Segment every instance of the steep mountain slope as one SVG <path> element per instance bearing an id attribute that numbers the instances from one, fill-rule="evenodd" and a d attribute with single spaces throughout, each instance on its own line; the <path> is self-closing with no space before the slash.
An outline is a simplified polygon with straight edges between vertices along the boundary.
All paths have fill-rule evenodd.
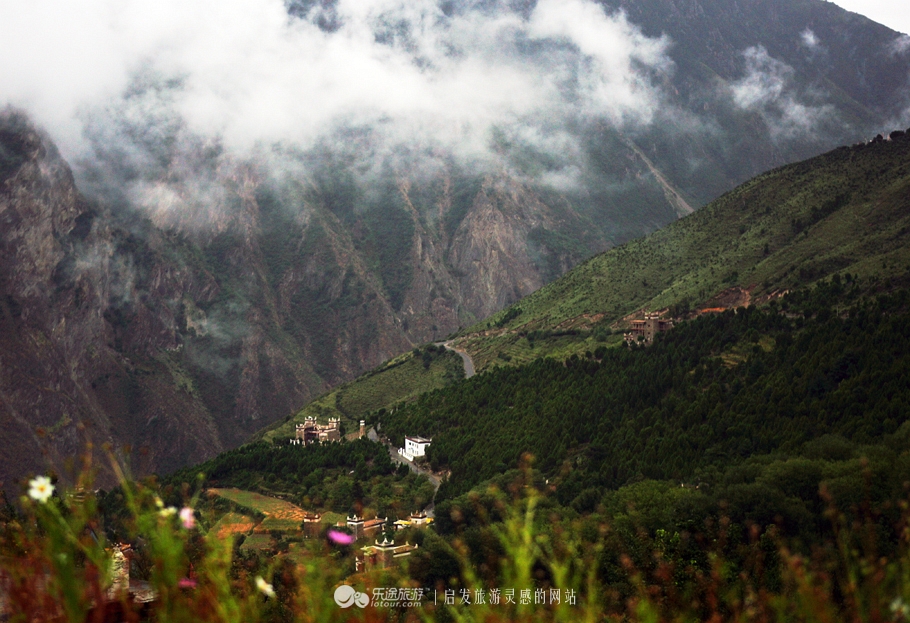
<path id="1" fill-rule="evenodd" d="M 248 180 L 240 177 L 231 200 L 236 203 L 235 219 L 213 232 L 162 230 L 139 213 L 117 214 L 82 197 L 52 144 L 20 114 L 6 113 L 0 133 L 3 161 L 0 213 L 4 222 L 2 242 L 2 392 L 6 448 L 0 478 L 12 486 L 11 477 L 51 465 L 58 469 L 88 440 L 133 447 L 136 472 L 167 471 L 241 442 L 248 435 L 336 382 L 361 370 L 365 362 L 384 360 L 410 346 L 388 304 L 376 294 L 375 280 L 351 257 L 351 241 L 330 237 L 337 225 L 331 214 L 313 216 L 313 225 L 297 244 L 303 258 L 276 278 L 274 249 L 260 246 L 264 229 L 276 228 L 248 190 Z"/>
<path id="2" fill-rule="evenodd" d="M 470 352 L 479 371 L 530 363 L 545 357 L 565 358 L 594 351 L 602 354 L 623 341 L 618 333 L 628 327 L 628 317 L 644 310 L 668 310 L 666 316 L 693 317 L 703 308 L 731 308 L 774 300 L 790 289 L 811 285 L 841 272 L 885 288 L 887 278 L 901 278 L 910 267 L 910 135 L 898 130 L 887 138 L 836 150 L 815 158 L 768 172 L 717 199 L 703 209 L 652 234 L 596 256 L 511 307 L 466 330 L 453 343 Z M 417 376 L 412 389 L 358 403 L 359 409 L 338 409 L 331 405 L 327 414 L 348 419 L 351 424 L 366 416 L 373 422 L 380 409 L 388 411 L 422 392 Z M 390 364 L 346 385 L 344 392 L 358 394 L 382 377 Z M 289 435 L 293 420 L 264 433 L 266 439 Z M 320 413 L 322 400 L 299 412 L 295 420 Z M 325 399 L 337 404 L 335 393 Z"/>
<path id="3" fill-rule="evenodd" d="M 807 158 L 836 145 L 855 141 L 852 133 L 874 128 L 867 139 L 891 125 L 906 125 L 910 102 L 905 85 L 908 62 L 898 33 L 830 3 L 811 0 L 754 0 L 732 3 L 719 0 L 649 0 L 643 1 L 603 0 L 603 6 L 622 11 L 649 36 L 667 35 L 673 43 L 669 53 L 676 67 L 667 79 L 672 86 L 669 102 L 685 115 L 669 115 L 659 124 L 631 137 L 693 205 L 703 205 L 725 191 L 774 166 Z M 701 125 L 701 131 L 692 131 L 692 124 Z"/>
<path id="4" fill-rule="evenodd" d="M 167 300 L 150 297 L 129 309 L 131 331 L 122 311 L 109 308 L 109 302 L 128 297 L 133 286 L 132 257 L 117 251 L 132 242 L 128 233 L 97 224 L 99 214 L 78 194 L 69 171 L 47 140 L 18 116 L 4 116 L 0 139 L 3 159 L 0 210 L 4 233 L 0 247 L 0 281 L 3 290 L 0 339 L 3 373 L 0 377 L 4 447 L 0 463 L 0 476 L 9 487 L 9 477 L 44 468 L 45 459 L 59 467 L 80 450 L 85 437 L 99 441 L 115 440 L 149 447 L 150 456 L 137 456 L 138 468 L 173 465 L 174 456 L 201 455 L 223 447 L 209 414 L 193 399 L 191 387 L 182 386 L 171 376 L 170 353 L 177 349 L 175 308 Z M 208 274 L 182 274 L 153 259 L 157 241 L 148 241 L 145 279 L 161 294 L 167 292 L 171 303 L 186 297 L 205 302 L 213 298 L 218 288 Z M 78 253 L 82 248 L 101 251 L 99 256 Z M 171 460 L 155 459 L 162 450 Z"/>
<path id="5" fill-rule="evenodd" d="M 908 245 L 910 218 L 910 136 L 898 130 L 885 139 L 881 136 L 869 143 L 840 148 L 816 158 L 768 172 L 731 191 L 699 211 L 652 234 L 592 258 L 561 278 L 487 321 L 467 330 L 461 345 L 480 357 L 481 365 L 489 364 L 497 351 L 510 352 L 528 331 L 587 328 L 597 324 L 610 325 L 641 309 L 657 311 L 674 306 L 678 311 L 698 307 L 729 307 L 732 303 L 723 301 L 725 292 L 735 305 L 770 297 L 795 286 L 808 284 L 841 271 L 867 277 L 889 273 L 902 274 L 910 264 Z"/>

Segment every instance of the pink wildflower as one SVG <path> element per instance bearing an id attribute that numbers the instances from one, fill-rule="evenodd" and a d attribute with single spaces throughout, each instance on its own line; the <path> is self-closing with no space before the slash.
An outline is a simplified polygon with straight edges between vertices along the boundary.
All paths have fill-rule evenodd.
<path id="1" fill-rule="evenodd" d="M 329 530 L 327 534 L 329 539 L 335 543 L 341 545 L 350 545 L 355 541 L 354 536 L 340 531 L 334 530 Z"/>
<path id="2" fill-rule="evenodd" d="M 180 510 L 179 515 L 180 519 L 185 529 L 189 530 L 194 528 L 196 523 L 193 509 L 189 507 L 184 507 Z"/>
<path id="3" fill-rule="evenodd" d="M 196 587 L 197 583 L 194 579 L 188 578 L 181 578 L 178 582 L 178 587 L 183 588 L 192 589 Z"/>

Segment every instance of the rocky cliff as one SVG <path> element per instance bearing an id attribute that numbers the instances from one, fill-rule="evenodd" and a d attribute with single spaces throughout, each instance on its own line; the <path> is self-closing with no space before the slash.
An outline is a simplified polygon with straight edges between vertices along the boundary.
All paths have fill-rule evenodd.
<path id="1" fill-rule="evenodd" d="M 416 344 L 440 337 L 536 289 L 550 277 L 582 259 L 565 253 L 550 256 L 545 244 L 528 243 L 535 230 L 550 230 L 571 217 L 571 210 L 556 211 L 506 175 L 484 179 L 453 231 L 445 216 L 453 207 L 451 180 L 444 171 L 428 189 L 401 177 L 376 209 L 340 217 L 317 196 L 297 196 L 289 207 L 288 191 L 297 181 L 267 179 L 240 163 L 221 172 L 222 205 L 191 222 L 182 211 L 155 213 L 86 199 L 50 140 L 21 113 L 7 110 L 0 118 L 0 311 L 0 424 L 6 451 L 0 454 L 0 478 L 9 486 L 15 477 L 50 466 L 62 474 L 87 441 L 129 449 L 135 472 L 168 471 L 242 442 L 254 431 L 286 415 L 327 388 L 348 379 Z"/>

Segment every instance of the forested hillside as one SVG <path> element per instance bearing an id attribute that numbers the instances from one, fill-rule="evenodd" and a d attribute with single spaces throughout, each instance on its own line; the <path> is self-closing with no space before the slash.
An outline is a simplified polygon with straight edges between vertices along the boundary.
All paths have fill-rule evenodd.
<path id="1" fill-rule="evenodd" d="M 653 346 L 609 349 L 561 361 L 545 358 L 521 367 L 496 369 L 451 387 L 433 392 L 380 418 L 383 432 L 398 442 L 404 434 L 417 434 L 434 438 L 427 455 L 434 468 L 451 470 L 450 480 L 441 487 L 437 500 L 457 494 L 516 465 L 525 452 L 535 456 L 535 465 L 555 483 L 558 499 L 568 505 L 588 488 L 614 489 L 638 477 L 696 483 L 702 470 L 721 469 L 761 454 L 793 452 L 805 442 L 831 434 L 858 443 L 871 443 L 897 431 L 910 415 L 910 300 L 906 286 L 889 288 L 877 296 L 863 296 L 862 292 L 885 286 L 878 282 L 856 282 L 850 274 L 840 275 L 811 289 L 794 293 L 764 308 L 742 308 L 691 320 L 658 337 Z"/>
<path id="2" fill-rule="evenodd" d="M 427 479 L 413 474 L 406 468 L 395 468 L 384 445 L 361 439 L 353 442 L 317 444 L 306 446 L 277 443 L 257 442 L 221 454 L 206 463 L 182 470 L 163 479 L 166 485 L 178 485 L 185 482 L 205 487 L 237 487 L 288 500 L 308 510 L 363 514 L 367 510 L 371 515 L 396 518 L 421 509 L 432 500 L 434 489 Z M 203 475 L 202 482 L 196 481 L 199 474 Z"/>
<path id="3" fill-rule="evenodd" d="M 667 316 L 690 317 L 702 308 L 762 305 L 786 292 L 829 282 L 840 274 L 839 299 L 886 279 L 905 275 L 910 263 L 910 135 L 899 130 L 867 144 L 843 147 L 807 161 L 768 172 L 718 199 L 699 211 L 655 233 L 599 255 L 506 310 L 464 331 L 454 343 L 471 354 L 478 370 L 533 364 L 534 374 L 551 374 L 546 356 L 561 360 L 591 352 L 603 366 L 623 367 L 629 354 L 612 352 L 628 324 L 627 314 L 664 308 Z M 531 421 L 509 433 L 515 435 L 505 446 L 489 442 L 492 461 L 481 469 L 487 476 L 513 463 L 520 452 L 515 446 L 524 435 L 547 430 L 555 442 L 536 454 L 552 468 L 593 428 L 588 418 L 579 426 L 559 424 L 560 404 L 550 403 L 538 413 L 527 392 L 537 386 L 522 371 L 520 389 L 506 371 L 497 371 L 490 380 L 477 379 L 455 391 L 508 392 L 499 398 Z M 453 375 L 430 384 L 419 366 L 411 361 L 413 381 L 389 374 L 391 363 L 314 402 L 295 416 L 298 422 L 306 415 L 339 416 L 355 421 L 365 415 L 413 399 L 423 391 L 454 380 Z M 624 398 L 662 391 L 670 369 L 663 363 L 623 382 L 618 393 L 599 406 L 584 404 L 582 412 L 607 408 L 617 420 L 640 404 Z M 433 434 L 462 417 L 435 410 L 415 430 L 385 422 L 383 432 Z M 685 338 L 685 360 L 702 361 L 718 337 Z M 678 440 L 673 448 L 661 447 L 662 461 L 688 455 L 688 447 Z M 574 386 L 576 376 L 568 375 L 556 393 L 571 389 L 582 404 L 587 386 Z M 484 456 L 482 449 L 446 448 L 435 448 L 467 461 L 469 455 Z M 698 375 L 710 378 L 718 359 L 699 364 Z M 266 431 L 265 436 L 290 435 L 290 423 Z M 486 427 L 501 435 L 496 425 L 482 417 L 471 428 Z M 653 442 L 638 436 L 628 441 L 632 447 Z M 596 435 L 613 437 L 615 431 L 602 429 Z M 767 337 L 761 348 L 772 348 L 773 338 Z M 479 477 L 475 466 L 463 468 Z M 342 396 L 376 396 L 352 400 Z M 756 371 L 769 362 L 755 362 Z M 502 406 L 495 401 L 484 410 Z M 704 319 L 702 323 L 728 321 Z M 583 366 L 595 365 L 587 358 Z"/>

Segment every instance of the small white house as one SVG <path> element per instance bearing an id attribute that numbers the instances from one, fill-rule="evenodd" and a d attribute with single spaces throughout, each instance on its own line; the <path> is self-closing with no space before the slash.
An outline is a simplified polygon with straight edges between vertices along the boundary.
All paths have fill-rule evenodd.
<path id="1" fill-rule="evenodd" d="M 405 447 L 399 449 L 399 454 L 407 460 L 413 462 L 415 458 L 425 456 L 427 448 L 433 440 L 415 436 L 410 436 L 405 438 Z"/>

